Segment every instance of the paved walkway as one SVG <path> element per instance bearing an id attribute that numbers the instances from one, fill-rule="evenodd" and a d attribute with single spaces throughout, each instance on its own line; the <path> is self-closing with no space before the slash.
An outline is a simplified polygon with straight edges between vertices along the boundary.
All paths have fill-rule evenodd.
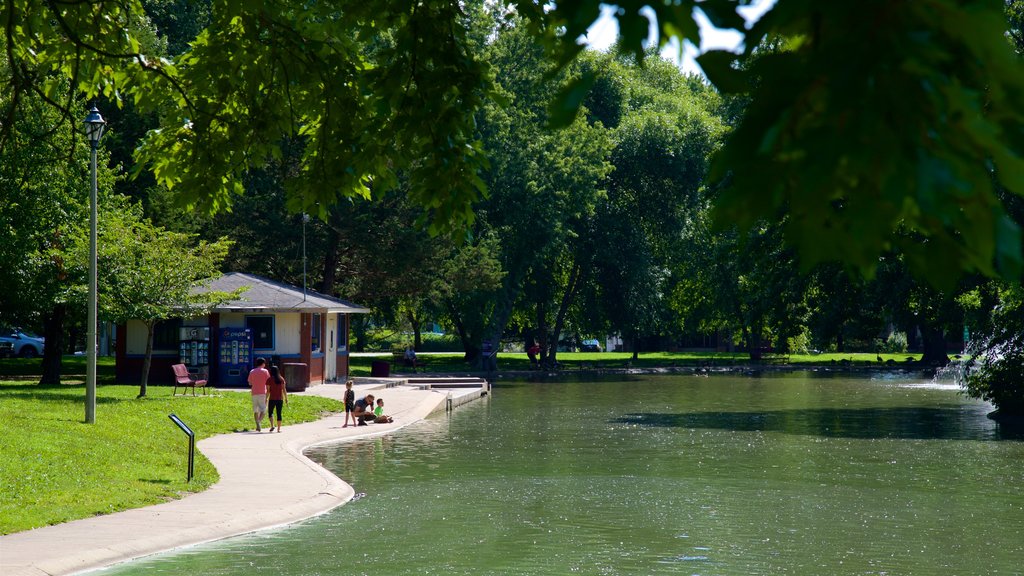
<path id="1" fill-rule="evenodd" d="M 311 445 L 387 433 L 420 420 L 439 409 L 444 410 L 448 392 L 397 387 L 375 392 L 384 399 L 394 423 L 342 428 L 343 418 L 336 416 L 314 422 L 284 427 L 282 433 L 247 432 L 215 436 L 201 441 L 196 446 L 216 467 L 222 479 L 206 491 L 163 504 L 41 528 L 0 537 L 0 574 L 7 576 L 58 576 L 91 570 L 164 551 L 292 523 L 327 511 L 352 499 L 353 488 L 300 453 Z M 309 389 L 303 394 L 315 394 L 340 399 L 345 386 L 326 383 Z M 357 397 L 375 386 L 357 386 Z"/>

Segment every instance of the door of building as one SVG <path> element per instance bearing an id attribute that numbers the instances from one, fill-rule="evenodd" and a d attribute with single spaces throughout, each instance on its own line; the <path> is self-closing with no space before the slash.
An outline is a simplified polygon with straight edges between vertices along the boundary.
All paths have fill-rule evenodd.
<path id="1" fill-rule="evenodd" d="M 332 313 L 327 315 L 327 332 L 326 336 L 327 346 L 325 347 L 324 370 L 324 380 L 328 382 L 336 381 L 337 375 L 337 347 L 338 331 L 337 314 Z"/>

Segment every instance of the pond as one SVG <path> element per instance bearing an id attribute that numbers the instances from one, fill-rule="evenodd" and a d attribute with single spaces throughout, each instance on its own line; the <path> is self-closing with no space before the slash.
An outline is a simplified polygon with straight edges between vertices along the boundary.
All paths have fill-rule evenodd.
<path id="1" fill-rule="evenodd" d="M 1024 442 L 984 416 L 992 406 L 963 398 L 954 387 L 899 374 L 855 378 L 791 372 L 787 374 L 631 377 L 614 381 L 501 384 L 489 398 L 417 424 L 389 436 L 317 448 L 308 454 L 351 483 L 362 497 L 327 514 L 294 525 L 144 559 L 107 570 L 105 574 L 234 575 L 606 574 L 746 575 L 751 574 L 1024 574 Z"/>

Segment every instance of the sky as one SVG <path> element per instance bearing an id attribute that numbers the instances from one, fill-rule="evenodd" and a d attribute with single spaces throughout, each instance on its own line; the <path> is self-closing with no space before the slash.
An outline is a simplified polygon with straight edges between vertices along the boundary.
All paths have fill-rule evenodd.
<path id="1" fill-rule="evenodd" d="M 726 49 L 736 51 L 742 49 L 742 35 L 735 31 L 718 29 L 712 26 L 706 16 L 700 10 L 695 10 L 695 19 L 700 26 L 702 43 L 700 50 L 689 42 L 685 43 L 682 63 L 678 57 L 678 39 L 673 39 L 662 51 L 662 56 L 669 60 L 677 62 L 683 71 L 689 73 L 701 73 L 694 58 L 704 51 L 714 49 Z M 613 15 L 616 9 L 615 5 L 602 5 L 601 17 L 588 29 L 587 37 L 581 39 L 594 49 L 605 50 L 613 44 L 618 34 L 618 25 Z M 750 4 L 738 8 L 739 13 L 745 17 L 749 26 L 774 5 L 776 0 L 756 0 Z M 653 40 L 655 28 L 652 23 L 650 36 Z"/>

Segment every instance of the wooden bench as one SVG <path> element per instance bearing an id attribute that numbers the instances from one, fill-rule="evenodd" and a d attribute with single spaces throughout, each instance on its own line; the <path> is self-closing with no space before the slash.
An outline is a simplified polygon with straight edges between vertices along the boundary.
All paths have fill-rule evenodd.
<path id="1" fill-rule="evenodd" d="M 187 368 L 184 364 L 176 364 L 172 366 L 175 377 L 175 383 L 172 395 L 176 395 L 176 389 L 180 386 L 186 389 L 191 388 L 194 397 L 196 388 L 202 388 L 205 396 L 206 392 L 207 379 L 193 379 Z"/>
<path id="2" fill-rule="evenodd" d="M 391 366 L 405 368 L 412 368 L 413 372 L 416 373 L 421 369 L 425 369 L 426 363 L 425 361 L 421 356 L 417 355 L 414 362 L 411 362 L 405 358 L 405 352 L 395 351 L 391 353 L 393 358 Z"/>

